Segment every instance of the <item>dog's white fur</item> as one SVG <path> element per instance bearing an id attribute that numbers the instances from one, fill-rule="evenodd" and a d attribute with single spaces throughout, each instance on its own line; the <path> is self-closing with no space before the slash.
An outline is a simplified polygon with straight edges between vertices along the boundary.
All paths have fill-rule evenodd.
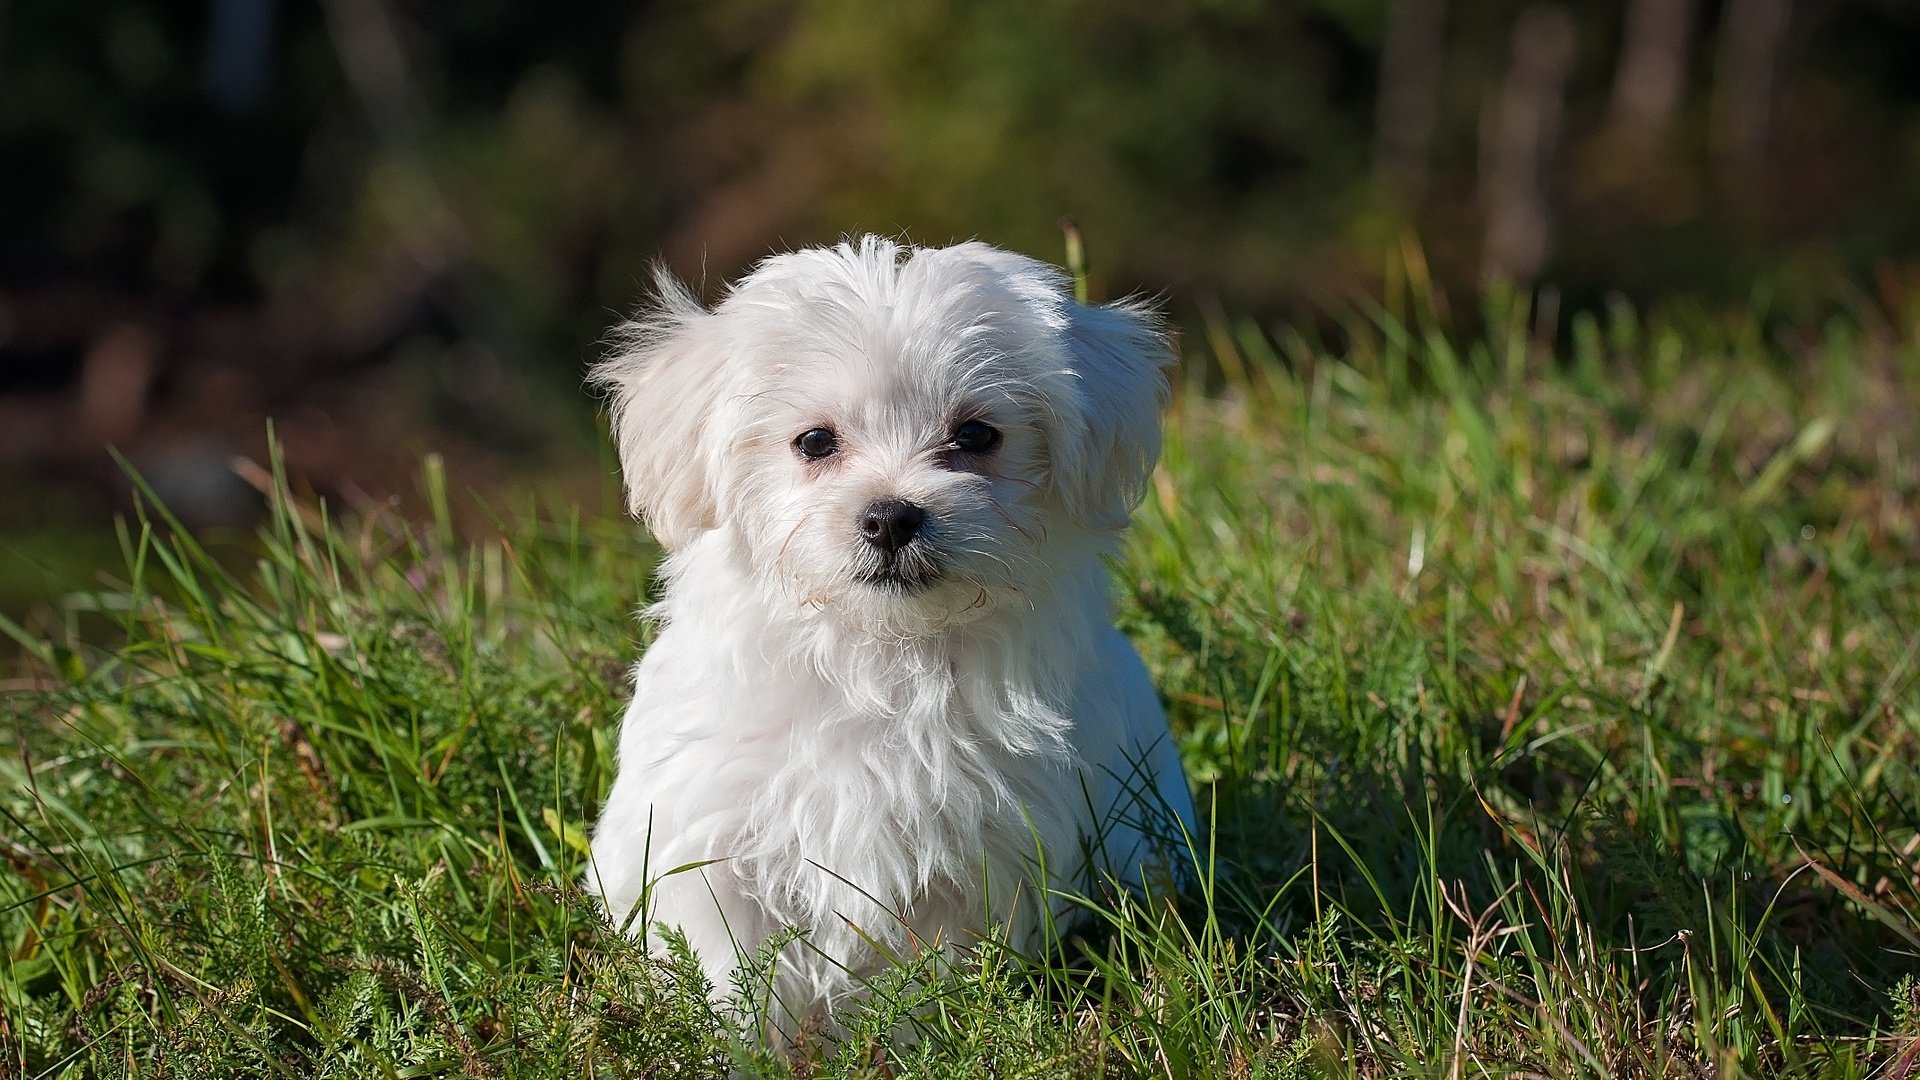
<path id="1" fill-rule="evenodd" d="M 635 694 L 621 728 L 618 775 L 593 838 L 589 884 L 618 923 L 683 931 L 721 995 L 740 959 L 791 927 L 805 934 L 780 952 L 772 986 L 777 1030 L 828 1015 L 888 959 L 964 942 L 994 921 L 1027 943 L 1066 890 L 1102 877 L 1138 883 L 1192 822 L 1191 800 L 1155 694 L 1137 654 L 1112 625 L 1103 558 L 1139 497 L 1156 458 L 1169 348 L 1150 316 L 1138 306 L 1083 307 L 1053 267 L 978 243 L 924 249 L 871 238 L 767 258 L 710 311 L 664 274 L 652 309 L 625 328 L 619 350 L 594 373 L 611 392 L 614 431 L 632 505 L 666 548 L 664 597 L 648 611 L 662 628 L 634 672 Z M 872 502 L 902 498 L 926 510 L 920 534 L 894 557 L 910 582 L 875 580 L 885 561 L 857 524 Z M 1000 432 L 991 454 L 956 452 L 955 427 L 973 419 Z M 795 438 L 815 427 L 834 431 L 838 452 L 818 462 L 803 458 Z"/>

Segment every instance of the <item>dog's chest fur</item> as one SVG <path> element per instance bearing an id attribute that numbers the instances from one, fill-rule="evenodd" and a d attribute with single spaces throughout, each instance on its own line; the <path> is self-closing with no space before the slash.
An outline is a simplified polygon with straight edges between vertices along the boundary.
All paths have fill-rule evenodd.
<path id="1" fill-rule="evenodd" d="M 1079 780 L 1065 709 L 1073 669 L 1061 670 L 1088 634 L 1065 616 L 1087 608 L 1061 597 L 1056 620 L 1037 613 L 993 633 L 968 630 L 890 643 L 777 614 L 739 579 L 711 589 L 712 575 L 689 575 L 661 607 L 668 624 L 639 669 L 633 722 L 624 731 L 619 789 L 609 807 L 657 807 L 653 821 L 631 821 L 627 835 L 653 833 L 652 872 L 710 859 L 754 901 L 766 932 L 790 925 L 811 929 L 815 940 L 854 932 L 892 945 L 951 926 L 977 925 L 989 909 L 1025 923 L 1038 911 L 1013 896 L 1043 848 L 1051 859 L 1071 859 L 1093 810 Z M 1076 868 L 1053 865 L 1049 873 L 1065 877 Z"/>
<path id="2" fill-rule="evenodd" d="M 1071 760 L 1053 693 L 1036 685 L 994 644 L 959 640 L 888 647 L 851 647 L 835 658 L 786 653 L 758 673 L 748 674 L 768 659 L 760 649 L 739 656 L 743 678 L 733 686 L 725 712 L 738 718 L 731 730 L 672 733 L 669 752 L 681 760 L 658 774 L 673 790 L 656 790 L 655 800 L 682 808 L 682 840 L 703 849 L 702 858 L 722 857 L 774 922 L 817 927 L 875 903 L 911 923 L 946 921 L 961 912 L 927 909 L 976 904 L 996 885 L 1013 882 L 1040 844 L 1063 851 L 1062 836 L 1036 835 L 1034 823 L 1074 822 Z"/>

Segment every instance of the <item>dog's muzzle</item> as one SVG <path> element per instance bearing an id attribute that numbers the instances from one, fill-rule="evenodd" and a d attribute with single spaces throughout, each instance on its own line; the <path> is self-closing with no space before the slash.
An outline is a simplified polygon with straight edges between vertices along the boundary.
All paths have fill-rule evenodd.
<path id="1" fill-rule="evenodd" d="M 861 514 L 858 525 L 862 537 L 877 556 L 877 565 L 860 577 L 867 584 L 895 591 L 910 592 L 931 584 L 939 577 L 940 567 L 932 557 L 923 537 L 927 516 L 923 508 L 914 503 L 899 499 L 885 499 L 871 502 Z"/>

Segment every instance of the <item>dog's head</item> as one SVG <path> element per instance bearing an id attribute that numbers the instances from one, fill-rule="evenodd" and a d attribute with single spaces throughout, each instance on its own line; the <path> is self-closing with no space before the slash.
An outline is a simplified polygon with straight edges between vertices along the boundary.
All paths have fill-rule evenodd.
<path id="1" fill-rule="evenodd" d="M 1150 315 L 1138 306 L 1080 306 L 1061 272 L 1036 261 L 977 243 L 916 249 L 868 236 L 857 242 L 769 257 L 709 311 L 668 275 L 660 274 L 654 306 L 623 329 L 619 349 L 594 374 L 611 391 L 613 426 L 631 505 L 670 551 L 716 529 L 734 530 L 759 575 L 803 603 L 892 627 L 937 626 L 987 610 L 1047 579 L 1051 545 L 1100 537 L 1124 526 L 1157 456 L 1169 347 Z"/>

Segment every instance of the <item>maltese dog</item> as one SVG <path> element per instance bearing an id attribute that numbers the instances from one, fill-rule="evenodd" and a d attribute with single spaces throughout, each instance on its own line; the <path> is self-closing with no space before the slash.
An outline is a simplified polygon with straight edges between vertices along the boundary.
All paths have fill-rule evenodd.
<path id="1" fill-rule="evenodd" d="M 652 308 L 621 330 L 617 352 L 593 373 L 610 394 L 613 430 L 631 504 L 666 550 L 662 598 L 647 611 L 661 628 L 638 666 L 619 741 L 617 776 L 592 839 L 588 885 L 613 917 L 662 948 L 664 931 L 681 932 L 721 998 L 758 971 L 769 1040 L 822 1024 L 890 962 L 963 948 L 991 929 L 1019 947 L 1031 946 L 1086 886 L 1139 885 L 1170 873 L 1194 825 L 1190 795 L 1156 693 L 1138 656 L 1112 623 L 1105 563 L 1156 462 L 1170 348 L 1154 320 L 1138 305 L 1083 306 L 1055 268 L 977 242 L 930 249 L 868 238 L 766 258 L 710 310 L 662 272 Z"/>

